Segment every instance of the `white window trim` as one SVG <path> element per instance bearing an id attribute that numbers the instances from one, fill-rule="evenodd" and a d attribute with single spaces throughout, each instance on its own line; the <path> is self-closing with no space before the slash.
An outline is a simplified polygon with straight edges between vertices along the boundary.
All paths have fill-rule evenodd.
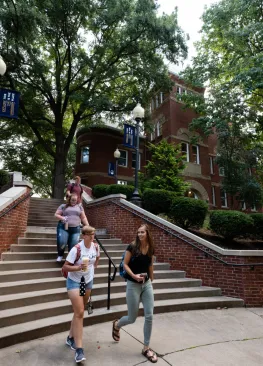
<path id="1" fill-rule="evenodd" d="M 119 149 L 120 152 L 125 152 L 126 156 L 125 161 L 126 159 L 126 165 L 120 165 L 119 162 L 120 159 L 118 159 L 118 166 L 123 167 L 127 167 L 128 165 L 128 151 L 126 150 Z"/>
<path id="2" fill-rule="evenodd" d="M 161 122 L 157 121 L 156 126 L 156 134 L 158 138 L 160 135 L 160 123 Z"/>
<path id="3" fill-rule="evenodd" d="M 185 144 L 187 148 L 186 155 L 186 161 L 189 162 L 189 144 L 186 142 L 182 142 L 182 144 Z"/>
<path id="4" fill-rule="evenodd" d="M 141 153 L 139 153 L 139 166 L 138 170 L 142 169 L 141 168 Z M 132 157 L 134 153 L 135 155 L 135 160 L 136 158 L 136 152 L 132 152 Z M 134 161 L 132 158 L 132 163 Z M 132 167 L 132 169 L 136 169 L 134 168 Z M 136 164 L 136 159 L 135 162 Z"/>
<path id="5" fill-rule="evenodd" d="M 220 194 L 221 202 L 222 200 L 222 193 L 224 193 L 224 201 L 225 201 L 224 205 L 221 205 L 222 208 L 228 208 L 228 206 L 227 193 L 225 191 L 221 190 Z"/>
<path id="6" fill-rule="evenodd" d="M 160 92 L 160 104 L 162 104 L 164 100 L 163 93 L 164 92 Z"/>
<path id="7" fill-rule="evenodd" d="M 197 160 L 196 158 L 197 162 L 195 164 L 201 165 L 200 164 L 200 156 L 199 149 L 199 145 L 192 145 L 192 148 L 194 147 L 198 148 L 196 149 L 197 153 Z M 193 148 L 192 150 L 192 155 L 195 155 L 193 153 Z"/>
<path id="8" fill-rule="evenodd" d="M 83 164 L 88 164 L 90 161 L 90 147 L 88 146 L 83 146 L 82 148 L 81 146 L 81 150 L 80 163 Z M 83 149 L 87 149 L 89 150 L 88 161 L 86 162 L 83 161 Z"/>
<path id="9" fill-rule="evenodd" d="M 214 157 L 212 156 L 209 157 L 210 165 L 210 174 L 214 174 Z"/>
<path id="10" fill-rule="evenodd" d="M 212 186 L 212 205 L 215 206 L 216 206 L 216 201 L 215 188 L 216 187 Z"/>
<path id="11" fill-rule="evenodd" d="M 249 166 L 248 170 L 249 176 L 252 176 L 252 170 Z"/>
<path id="12" fill-rule="evenodd" d="M 246 208 L 246 202 L 244 201 L 242 201 L 242 209 L 243 211 L 246 210 L 247 206 Z"/>

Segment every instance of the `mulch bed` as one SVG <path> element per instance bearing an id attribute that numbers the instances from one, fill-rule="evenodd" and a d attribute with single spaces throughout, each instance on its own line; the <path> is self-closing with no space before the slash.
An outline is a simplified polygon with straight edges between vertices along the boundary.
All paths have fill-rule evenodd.
<path id="1" fill-rule="evenodd" d="M 207 229 L 202 229 L 198 230 L 192 229 L 188 231 L 224 249 L 239 250 L 263 250 L 263 241 L 261 240 L 254 240 L 246 238 L 240 238 L 232 240 L 228 240 L 216 235 L 209 230 Z"/>

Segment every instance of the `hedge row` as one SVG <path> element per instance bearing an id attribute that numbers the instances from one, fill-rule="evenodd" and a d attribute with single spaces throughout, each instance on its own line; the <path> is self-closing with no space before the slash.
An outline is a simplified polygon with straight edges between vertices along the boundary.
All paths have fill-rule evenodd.
<path id="1" fill-rule="evenodd" d="M 204 201 L 186 197 L 179 197 L 173 192 L 155 189 L 146 189 L 143 193 L 142 198 L 143 208 L 156 215 L 160 214 L 164 214 L 170 218 L 173 223 L 185 229 L 192 228 L 201 228 L 208 212 L 208 205 Z M 245 237 L 251 237 L 259 239 L 263 239 L 263 214 L 255 213 L 249 215 L 239 211 L 223 210 L 210 211 L 210 229 L 218 235 L 231 240 L 236 237 L 242 236 Z M 122 193 L 126 195 L 129 201 L 135 188 L 130 185 L 104 185 L 100 184 L 93 187 L 93 197 L 98 198 L 112 194 Z"/>

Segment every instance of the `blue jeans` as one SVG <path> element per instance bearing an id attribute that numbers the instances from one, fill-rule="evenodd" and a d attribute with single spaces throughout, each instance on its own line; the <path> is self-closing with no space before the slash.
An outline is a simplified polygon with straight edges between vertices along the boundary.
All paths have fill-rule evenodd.
<path id="1" fill-rule="evenodd" d="M 57 246 L 58 256 L 63 256 L 67 244 L 68 246 L 68 251 L 69 251 L 79 242 L 80 232 L 80 226 L 74 227 L 68 227 L 68 231 L 64 229 L 64 224 L 60 222 L 59 221 L 57 228 Z"/>
<path id="2" fill-rule="evenodd" d="M 134 323 L 138 315 L 140 301 L 142 302 L 144 310 L 144 315 L 145 319 L 144 326 L 144 345 L 149 346 L 151 336 L 152 328 L 153 315 L 154 303 L 153 289 L 152 284 L 150 279 L 144 283 L 137 283 L 127 280 L 126 294 L 126 298 L 128 309 L 128 316 L 124 316 L 120 319 L 116 325 L 120 328 L 126 325 Z"/>

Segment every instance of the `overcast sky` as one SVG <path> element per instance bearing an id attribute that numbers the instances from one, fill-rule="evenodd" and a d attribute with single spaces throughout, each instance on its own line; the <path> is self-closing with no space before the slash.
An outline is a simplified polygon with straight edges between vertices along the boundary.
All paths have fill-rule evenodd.
<path id="1" fill-rule="evenodd" d="M 202 22 L 200 18 L 203 12 L 206 5 L 209 7 L 211 4 L 217 2 L 216 0 L 159 0 L 158 2 L 160 6 L 160 13 L 164 12 L 168 14 L 172 13 L 175 7 L 178 7 L 178 22 L 180 26 L 185 32 L 189 34 L 190 38 L 188 42 L 188 58 L 184 65 L 188 64 L 195 52 L 194 48 L 193 43 L 200 39 L 200 35 L 199 32 L 202 26 Z M 179 71 L 184 67 L 181 67 L 169 65 L 173 71 Z"/>

